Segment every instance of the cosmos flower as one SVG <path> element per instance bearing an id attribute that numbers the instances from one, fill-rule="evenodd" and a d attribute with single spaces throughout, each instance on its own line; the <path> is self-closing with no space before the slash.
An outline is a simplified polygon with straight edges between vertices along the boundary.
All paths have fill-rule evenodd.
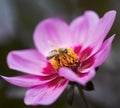
<path id="1" fill-rule="evenodd" d="M 29 49 L 18 51 L 14 51 L 10 52 L 7 58 L 7 61 L 9 68 L 26 73 L 26 75 L 19 76 L 9 77 L 2 76 L 2 78 L 12 84 L 22 87 L 28 88 L 25 95 L 24 101 L 26 105 L 49 105 L 56 101 L 57 99 L 65 89 L 69 82 L 74 82 L 84 86 L 95 76 L 95 69 L 99 66 L 105 61 L 109 54 L 111 47 L 111 45 L 115 35 L 114 35 L 107 39 L 105 39 L 114 21 L 116 13 L 115 11 L 108 11 L 101 19 L 94 11 L 86 11 L 83 16 L 78 17 L 72 21 L 69 25 L 62 20 L 55 18 L 49 18 L 45 20 L 38 24 L 35 30 L 33 38 L 36 48 L 37 49 Z"/>

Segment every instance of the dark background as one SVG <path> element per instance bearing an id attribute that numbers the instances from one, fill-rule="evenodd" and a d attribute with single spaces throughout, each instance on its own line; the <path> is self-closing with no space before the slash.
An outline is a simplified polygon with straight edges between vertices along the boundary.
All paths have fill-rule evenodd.
<path id="1" fill-rule="evenodd" d="M 46 18 L 51 17 L 58 17 L 63 19 L 69 23 L 74 18 L 78 16 L 83 14 L 85 10 L 92 10 L 96 11 L 99 15 L 99 16 L 103 16 L 104 13 L 110 10 L 116 10 L 117 12 L 117 16 L 114 24 L 111 30 L 108 35 L 109 36 L 110 36 L 115 33 L 116 35 L 113 45 L 111 53 L 107 60 L 100 68 L 97 73 L 95 79 L 94 77 L 93 82 L 95 86 L 95 90 L 90 92 L 85 92 L 87 99 L 91 106 L 91 108 L 120 108 L 120 37 L 120 0 L 0 0 L 0 74 L 8 76 L 17 75 L 21 74 L 21 73 L 8 69 L 6 62 L 6 57 L 8 53 L 9 52 L 13 50 L 19 50 L 23 49 L 32 48 L 34 47 L 33 40 L 33 33 L 34 29 L 38 22 Z M 24 93 L 25 93 L 25 89 L 11 85 L 7 83 L 3 80 L 0 77 L 0 108 L 33 108 L 32 106 L 26 106 L 23 101 Z M 75 98 L 73 104 L 73 106 L 69 106 L 66 99 L 67 89 L 63 94 L 53 105 L 44 107 L 42 106 L 38 106 L 34 108 L 83 108 L 82 107 L 82 101 L 77 91 L 76 89 L 76 91 Z"/>

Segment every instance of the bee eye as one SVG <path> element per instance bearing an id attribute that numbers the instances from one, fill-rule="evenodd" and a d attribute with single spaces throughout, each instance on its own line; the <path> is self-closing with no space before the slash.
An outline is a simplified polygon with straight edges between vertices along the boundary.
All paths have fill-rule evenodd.
<path id="1" fill-rule="evenodd" d="M 68 52 L 68 50 L 66 49 L 61 48 L 60 50 L 59 48 L 60 53 L 64 53 L 63 54 Z"/>

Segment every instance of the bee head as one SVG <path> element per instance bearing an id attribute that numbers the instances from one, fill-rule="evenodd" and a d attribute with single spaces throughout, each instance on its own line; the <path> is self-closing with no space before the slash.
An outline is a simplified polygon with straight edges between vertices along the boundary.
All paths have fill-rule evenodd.
<path id="1" fill-rule="evenodd" d="M 66 53 L 67 55 L 68 51 L 66 48 L 61 48 L 60 47 L 59 52 L 63 54 Z"/>

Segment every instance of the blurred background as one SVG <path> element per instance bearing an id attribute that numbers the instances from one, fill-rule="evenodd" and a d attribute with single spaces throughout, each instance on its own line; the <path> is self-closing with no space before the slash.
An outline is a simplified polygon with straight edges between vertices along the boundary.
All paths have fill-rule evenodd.
<path id="1" fill-rule="evenodd" d="M 103 16 L 104 13 L 110 10 L 116 10 L 117 12 L 117 17 L 113 26 L 111 30 L 108 35 L 109 36 L 110 36 L 115 33 L 116 35 L 113 45 L 111 53 L 106 62 L 101 66 L 97 72 L 96 76 L 93 80 L 94 86 L 95 86 L 95 90 L 90 92 L 85 92 L 88 101 L 91 106 L 91 108 L 120 108 L 120 57 L 119 59 L 120 53 L 120 0 L 0 0 L 0 74 L 8 76 L 18 75 L 21 74 L 21 73 L 8 69 L 6 62 L 6 57 L 9 52 L 13 50 L 19 50 L 28 48 L 32 48 L 34 47 L 33 40 L 33 33 L 34 29 L 38 22 L 46 18 L 51 17 L 58 17 L 63 19 L 69 23 L 74 18 L 78 16 L 83 14 L 85 10 L 92 10 L 96 11 L 99 15 L 99 16 Z M 25 93 L 25 89 L 11 85 L 6 82 L 0 78 L 0 108 L 33 108 L 32 106 L 26 106 L 23 101 L 24 93 Z M 82 108 L 82 101 L 79 95 L 76 90 L 75 97 L 75 98 L 72 106 L 69 106 L 66 99 L 67 89 L 63 94 L 53 105 L 45 107 L 48 108 Z M 44 108 L 43 106 L 38 106 L 34 108 Z"/>

